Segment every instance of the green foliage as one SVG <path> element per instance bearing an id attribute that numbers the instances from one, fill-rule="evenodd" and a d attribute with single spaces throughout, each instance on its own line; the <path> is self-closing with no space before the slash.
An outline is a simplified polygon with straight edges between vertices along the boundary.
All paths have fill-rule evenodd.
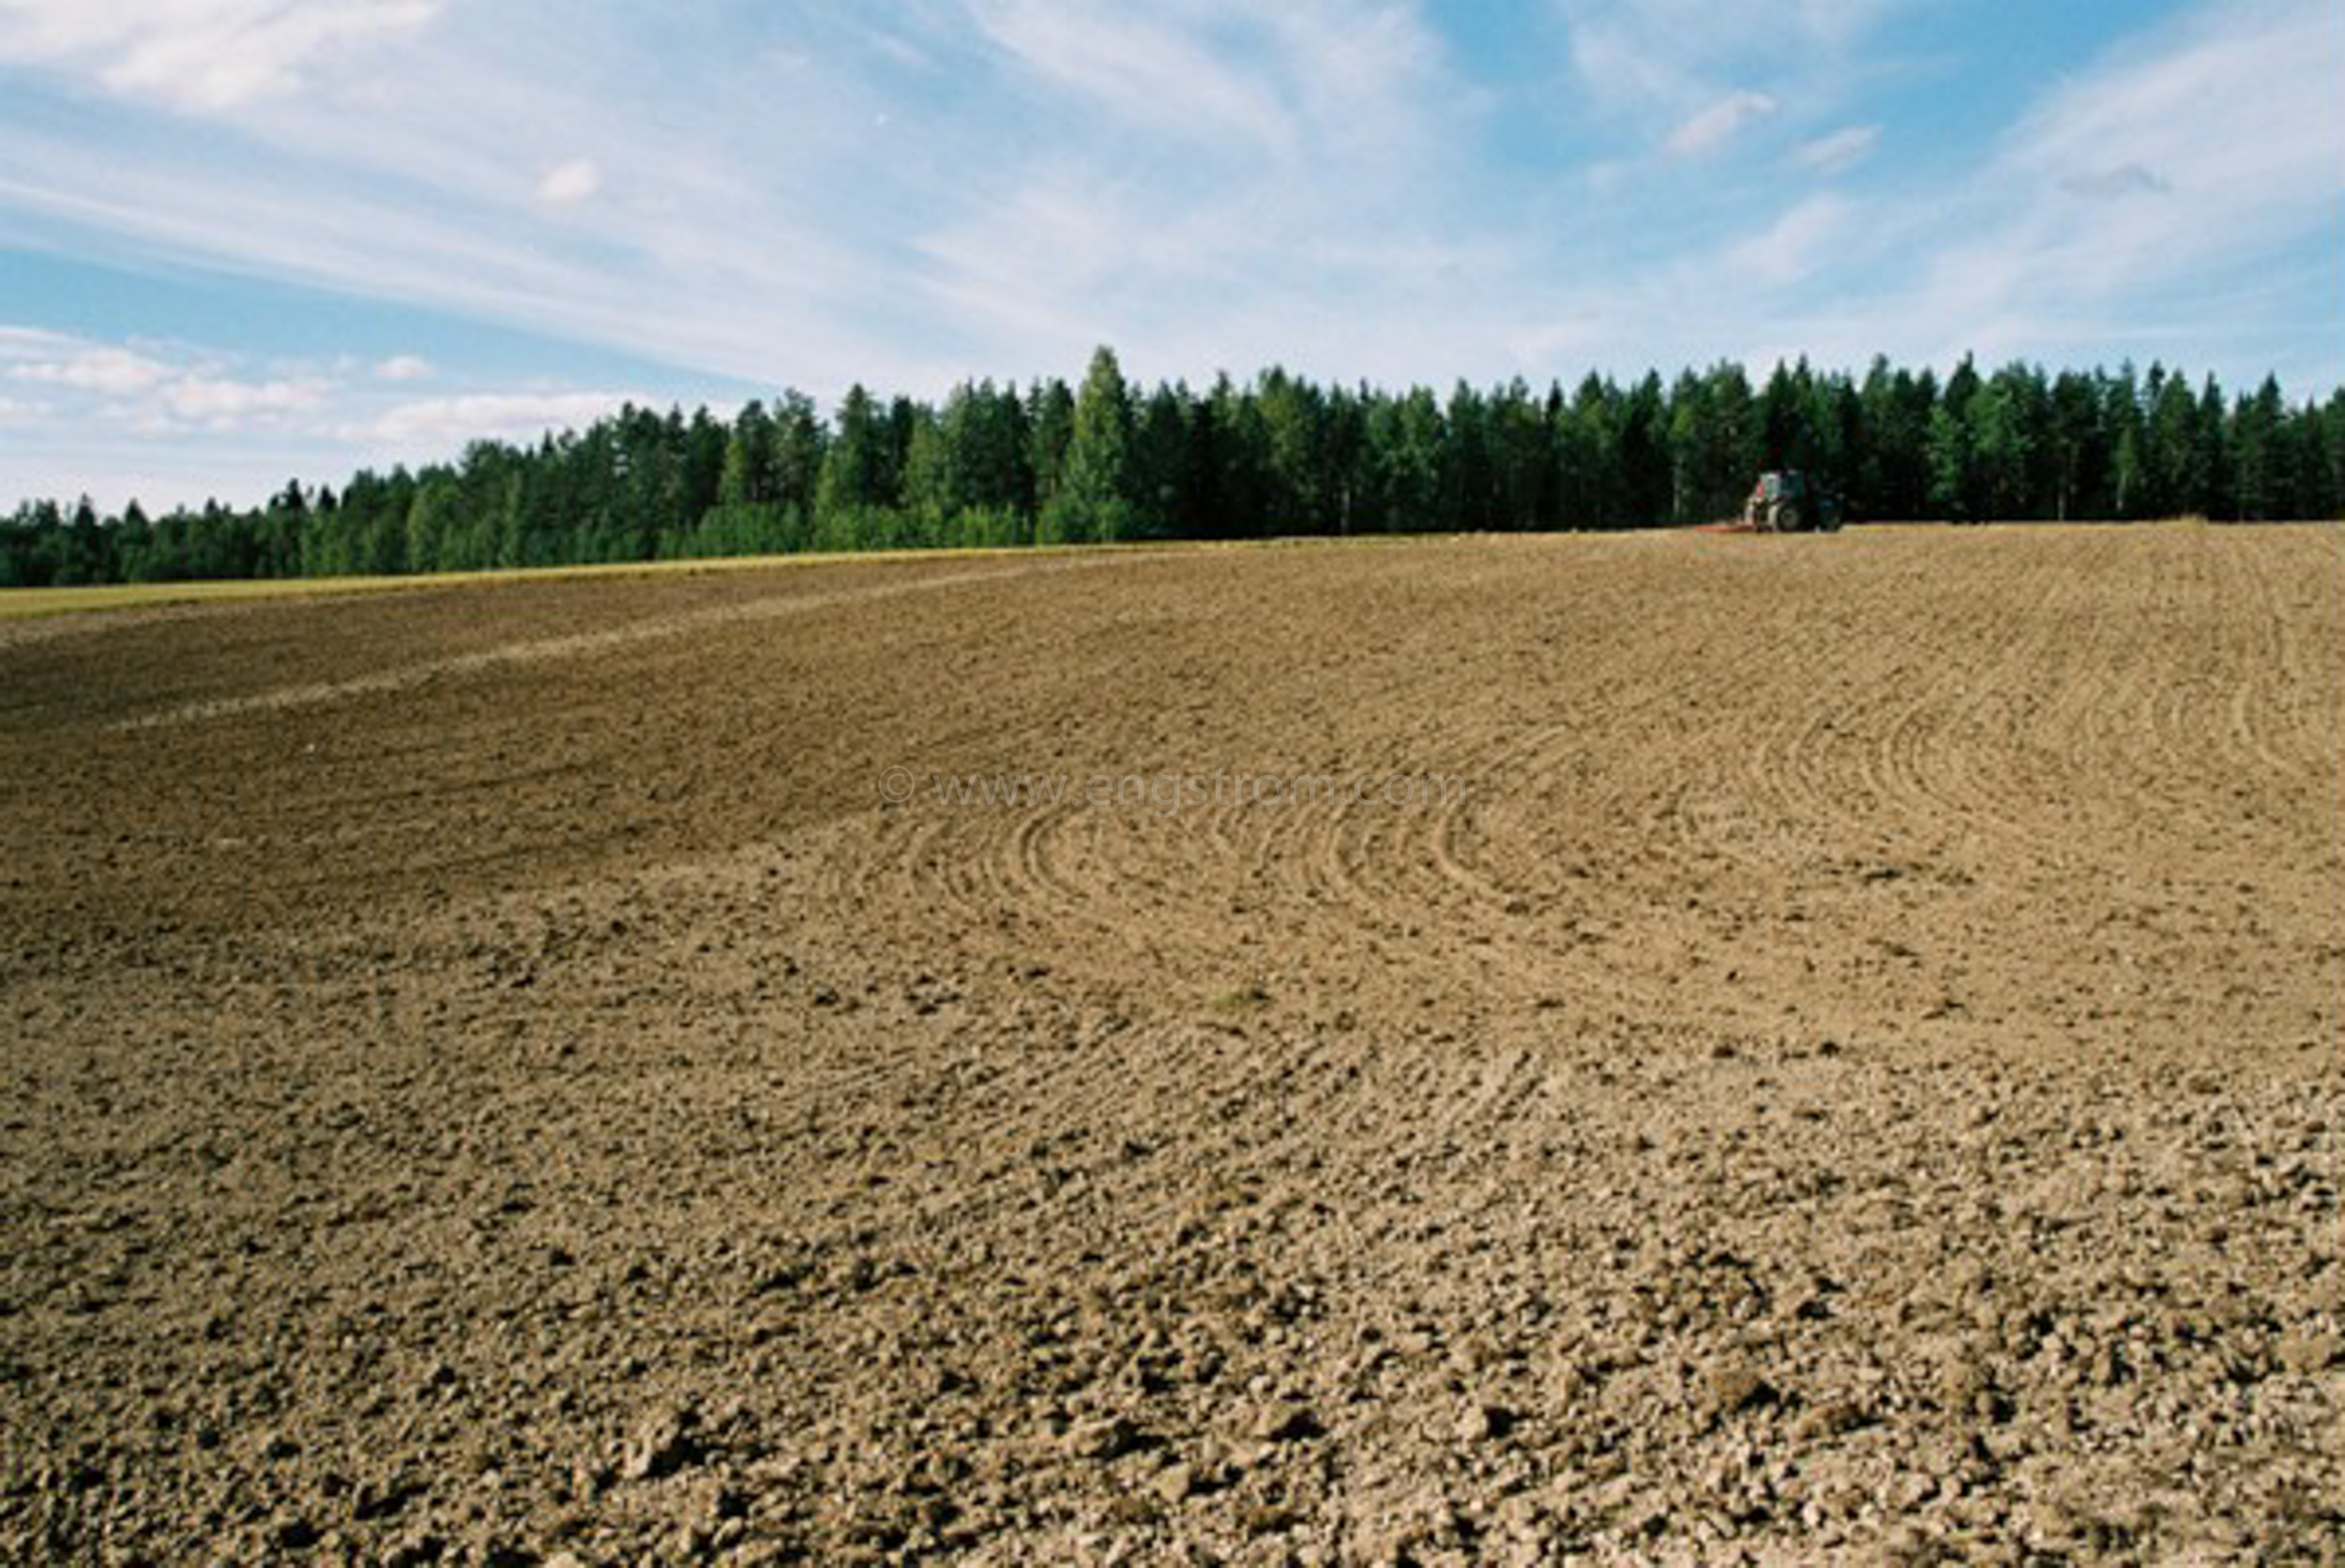
<path id="1" fill-rule="evenodd" d="M 836 430 L 825 446 L 816 493 L 816 511 L 825 518 L 877 511 L 894 505 L 897 481 L 893 432 L 875 402 L 859 384 L 851 387 L 840 404 Z"/>
<path id="2" fill-rule="evenodd" d="M 1135 510 L 1132 496 L 1132 415 L 1124 380 L 1112 351 L 1103 346 L 1095 352 L 1082 388 L 1073 404 L 1066 447 L 1058 467 L 1058 480 L 1039 520 L 1038 538 L 1051 543 L 1113 542 L 1130 537 Z"/>
<path id="3" fill-rule="evenodd" d="M 1739 364 L 1622 384 L 1591 372 L 1574 386 L 1383 390 L 1321 385 L 1276 368 L 1242 384 L 1224 374 L 1202 393 L 1177 384 L 1136 391 L 1103 347 L 1077 390 L 1055 378 L 1021 387 L 964 382 L 937 407 L 852 388 L 828 420 L 794 390 L 733 418 L 628 407 L 585 430 L 522 445 L 477 441 L 455 462 L 355 474 L 340 492 L 290 483 L 261 505 L 101 515 L 90 502 L 29 501 L 0 520 L 0 587 L 411 572 L 761 553 L 1309 533 L 1636 527 L 1730 516 L 1763 467 L 1808 467 L 1842 487 L 1853 518 L 2141 518 L 2192 514 L 2229 519 L 2345 517 L 2345 393 L 2292 408 L 2272 378 L 2238 400 L 2162 366 L 2058 373 L 2013 363 L 1984 376 L 1966 357 L 1944 382 L 1875 360 L 1859 382 L 1798 363 L 1775 366 L 1758 391 Z"/>
<path id="4" fill-rule="evenodd" d="M 1058 504 L 1067 452 L 1073 436 L 1075 403 L 1072 394 L 1062 381 L 1054 379 L 1036 386 L 1028 400 L 1025 422 L 1028 437 L 1028 465 L 1034 477 L 1033 505 L 1037 520 L 1037 540 L 1051 543 L 1050 535 L 1067 516 Z"/>
<path id="5" fill-rule="evenodd" d="M 1723 362 L 1701 377 L 1688 370 L 1681 375 L 1672 393 L 1671 439 L 1673 520 L 1686 524 L 1732 514 L 1741 505 L 1756 474 L 1767 466 L 1763 456 L 1764 412 L 1756 405 L 1743 367 Z"/>

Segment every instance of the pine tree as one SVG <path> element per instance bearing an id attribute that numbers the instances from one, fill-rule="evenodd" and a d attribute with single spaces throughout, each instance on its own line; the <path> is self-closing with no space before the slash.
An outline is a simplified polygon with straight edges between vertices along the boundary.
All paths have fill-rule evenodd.
<path id="1" fill-rule="evenodd" d="M 1059 484 L 1043 518 L 1039 536 L 1051 542 L 1112 542 L 1130 537 L 1133 511 L 1130 496 L 1132 420 L 1125 382 L 1112 351 L 1103 346 L 1096 350 L 1073 406 L 1067 444 Z"/>
<path id="2" fill-rule="evenodd" d="M 1618 456 L 1623 511 L 1622 521 L 1632 527 L 1652 527 L 1665 519 L 1669 499 L 1669 466 L 1666 398 L 1658 372 L 1648 372 L 1626 396 L 1619 423 Z"/>
<path id="3" fill-rule="evenodd" d="M 840 403 L 835 430 L 824 452 L 814 508 L 823 526 L 838 528 L 860 514 L 890 505 L 895 501 L 892 453 L 893 437 L 883 413 L 861 384 L 852 385 Z"/>
<path id="4" fill-rule="evenodd" d="M 1976 425 L 1971 410 L 1983 386 L 1970 357 L 1966 354 L 1949 376 L 1942 396 L 1929 418 L 1927 450 L 1929 507 L 1936 515 L 1952 520 L 1975 521 L 1983 515 L 1974 452 Z"/>
<path id="5" fill-rule="evenodd" d="M 2029 515 L 2029 477 L 2034 444 L 2028 415 L 2025 369 L 2012 366 L 1985 382 L 1971 398 L 1964 417 L 1968 447 L 1959 460 L 1967 470 L 1965 484 L 1968 499 L 1985 518 L 2008 519 Z"/>
<path id="6" fill-rule="evenodd" d="M 1033 505 L 1037 540 L 1043 539 L 1043 522 L 1056 505 L 1074 425 L 1074 396 L 1063 381 L 1053 377 L 1032 387 L 1026 402 L 1028 464 L 1033 475 Z"/>
<path id="7" fill-rule="evenodd" d="M 2276 378 L 2267 375 L 2252 397 L 2243 398 L 2232 417 L 2232 445 L 2234 456 L 2233 515 L 2242 520 L 2260 520 L 2280 516 L 2286 490 L 2280 436 L 2287 411 Z"/>

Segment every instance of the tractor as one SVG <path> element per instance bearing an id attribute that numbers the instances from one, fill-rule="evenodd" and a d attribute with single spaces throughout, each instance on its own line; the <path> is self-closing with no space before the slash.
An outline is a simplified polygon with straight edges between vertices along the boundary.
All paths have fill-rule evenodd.
<path id="1" fill-rule="evenodd" d="M 1798 471 L 1781 471 L 1763 474 L 1746 503 L 1741 525 L 1749 531 L 1765 533 L 1838 532 L 1841 522 L 1839 497 L 1814 476 Z"/>

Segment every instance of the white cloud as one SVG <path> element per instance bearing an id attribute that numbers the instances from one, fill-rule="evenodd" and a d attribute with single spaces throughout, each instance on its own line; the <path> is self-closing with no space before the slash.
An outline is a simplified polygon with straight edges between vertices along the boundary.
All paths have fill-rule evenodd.
<path id="1" fill-rule="evenodd" d="M 1832 260 L 1837 243 L 1845 236 L 1853 209 L 1848 203 L 1831 195 L 1819 195 L 1793 206 L 1764 231 L 1732 247 L 1725 255 L 1726 273 L 1747 284 L 1777 289 L 1807 280 Z"/>
<path id="2" fill-rule="evenodd" d="M 396 354 L 379 361 L 373 368 L 373 373 L 377 379 L 394 382 L 404 382 L 428 379 L 434 373 L 434 367 L 427 360 L 415 354 Z"/>
<path id="3" fill-rule="evenodd" d="M 1809 105 L 1825 101 L 1847 85 L 1853 53 L 1890 13 L 1909 0 L 1552 0 L 1568 31 L 1570 58 L 1581 90 L 1606 115 L 1666 113 L 1674 123 L 1716 101 L 1730 82 L 1759 82 L 1791 103 Z"/>
<path id="4" fill-rule="evenodd" d="M 1134 371 L 1200 376 L 1218 366 L 1243 370 L 1267 357 L 1347 370 L 1424 362 L 1445 290 L 1452 354 L 1468 301 L 1529 239 L 1472 234 L 1460 203 L 1483 105 L 1412 7 L 1373 0 L 1309 0 L 1269 8 L 1209 0 L 1151 10 L 1095 4 L 1061 8 L 983 0 L 976 12 L 1009 70 L 1007 88 L 1034 106 L 1033 156 L 1004 158 L 946 201 L 915 237 L 920 297 L 975 342 L 1001 345 L 975 359 L 977 369 L 1066 370 L 1100 340 L 1114 341 Z M 1503 354 L 1501 328 L 1482 347 Z"/>
<path id="5" fill-rule="evenodd" d="M 472 391 L 440 398 L 402 400 L 380 370 L 411 355 L 371 366 L 347 355 L 324 365 L 259 361 L 231 349 L 184 343 L 103 342 L 40 328 L 0 324 L 0 413 L 12 437 L 0 445 L 0 494 L 17 497 L 88 492 L 113 508 L 134 495 L 158 507 L 211 497 L 246 503 L 281 487 L 289 475 L 338 485 L 355 468 L 393 460 L 442 460 L 480 438 L 531 442 L 547 430 L 583 426 L 630 401 L 651 407 L 661 400 L 641 392 L 576 391 L 554 386 Z"/>
<path id="6" fill-rule="evenodd" d="M 127 95 L 154 98 L 181 109 L 212 112 L 234 110 L 257 98 L 296 91 L 322 59 L 359 42 L 419 29 L 442 8 L 440 0 L 8 0 L 0 6 L 0 61 L 83 64 L 93 67 L 105 85 Z"/>
<path id="7" fill-rule="evenodd" d="M 1868 156 L 1878 143 L 1883 128 L 1877 124 L 1848 126 L 1804 143 L 1793 152 L 1793 160 L 1797 166 L 1827 175 L 1842 173 Z"/>
<path id="8" fill-rule="evenodd" d="M 537 185 L 536 194 L 540 202 L 558 206 L 574 205 L 590 200 L 601 189 L 602 176 L 598 165 L 591 158 L 580 158 L 565 161 L 549 170 Z"/>
<path id="9" fill-rule="evenodd" d="M 2171 189 L 2171 183 L 2137 161 L 2110 168 L 2069 175 L 2059 182 L 2059 188 L 2068 195 L 2095 201 L 2113 201 L 2131 196 L 2162 194 Z"/>
<path id="10" fill-rule="evenodd" d="M 230 158 L 160 138 L 142 158 L 27 121 L 8 129 L 18 158 L 0 174 L 0 204 L 190 259 L 636 352 L 700 370 L 839 392 L 849 380 L 935 392 L 964 374 L 1066 371 L 1095 341 L 1187 343 L 1242 366 L 1286 344 L 1234 341 L 1244 324 L 1324 318 L 1326 341 L 1358 343 L 1358 321 L 1399 296 L 1414 319 L 1445 283 L 1426 270 L 1523 244 L 1459 239 L 1478 103 L 1411 5 L 1391 0 L 1304 0 L 1269 13 L 1228 0 L 1190 0 L 1172 12 L 974 0 L 888 10 L 886 44 L 865 14 L 815 11 L 790 23 L 791 55 L 749 46 L 719 59 L 662 52 L 668 28 L 628 11 L 586 10 L 558 30 L 494 8 L 450 8 L 410 68 L 334 101 L 300 97 L 274 106 Z M 512 201 L 516 163 L 542 200 Z"/>
<path id="11" fill-rule="evenodd" d="M 1701 156 L 1721 147 L 1750 123 L 1774 115 L 1780 107 L 1778 100 L 1767 94 L 1747 89 L 1728 93 L 1680 123 L 1665 141 L 1665 147 L 1672 155 L 1682 158 Z"/>
<path id="12" fill-rule="evenodd" d="M 60 358 L 29 360 L 11 366 L 8 373 L 14 380 L 126 398 L 148 391 L 167 383 L 174 374 L 172 368 L 142 354 L 115 346 L 75 345 Z"/>
<path id="13" fill-rule="evenodd" d="M 974 15 L 991 39 L 1033 71 L 1082 96 L 1119 121 L 1138 121 L 1182 137 L 1233 138 L 1263 158 L 1292 153 L 1294 132 L 1289 111 L 1268 82 L 1213 52 L 1190 28 L 1127 8 L 1045 0 L 977 0 Z"/>
<path id="14" fill-rule="evenodd" d="M 259 418 L 309 411 L 321 407 L 335 389 L 335 384 L 321 378 L 280 379 L 255 382 L 218 376 L 189 375 L 170 382 L 161 388 L 162 404 L 176 417 L 219 430 L 233 429 Z"/>
<path id="15" fill-rule="evenodd" d="M 59 401 L 17 404 L 22 418 L 62 412 L 127 429 L 153 432 L 179 426 L 199 426 L 217 431 L 251 429 L 323 407 L 338 387 L 330 378 L 312 374 L 250 377 L 231 373 L 222 355 L 174 345 L 103 343 L 38 329 L 0 328 L 0 364 L 8 382 L 49 389 Z"/>
<path id="16" fill-rule="evenodd" d="M 2345 122 L 2335 113 L 2336 83 L 2345 79 L 2345 34 L 2331 0 L 2228 0 L 2205 8 L 2069 79 L 2018 124 L 1969 195 L 1959 243 L 1933 246 L 1914 313 L 1987 353 L 2033 352 L 2068 333 L 2146 336 L 2171 324 L 2151 318 L 2161 293 L 2225 266 L 2266 271 L 2284 248 L 2321 231 L 2345 204 Z M 1947 233 L 1944 207 L 1914 215 L 1914 227 Z"/>
<path id="17" fill-rule="evenodd" d="M 1082 143 L 1129 173 L 1128 152 L 1161 178 L 1170 165 L 1197 154 L 1228 160 L 1249 183 L 1309 167 L 1321 180 L 1349 179 L 1357 192 L 1381 188 L 1429 152 L 1433 106 L 1468 97 L 1447 70 L 1441 42 L 1409 6 L 1380 0 L 1301 0 L 1271 8 L 1218 0 L 1154 9 L 1091 0 L 970 0 L 970 11 L 987 44 L 1026 78 L 1035 78 L 1070 99 Z"/>
<path id="18" fill-rule="evenodd" d="M 18 324 L 0 324 L 0 362 L 10 362 L 48 356 L 59 351 L 71 348 L 78 341 L 67 334 L 45 328 Z"/>
<path id="19" fill-rule="evenodd" d="M 348 439 L 382 441 L 407 448 L 418 445 L 446 446 L 479 439 L 532 440 L 546 431 L 584 426 L 631 401 L 649 401 L 639 396 L 616 392 L 476 393 L 401 403 L 361 426 L 344 428 L 341 433 Z"/>
<path id="20" fill-rule="evenodd" d="M 2345 123 L 2334 111 L 2336 83 L 2345 79 L 2345 35 L 2333 0 L 2199 0 L 2172 19 L 2067 68 L 1973 159 L 1968 173 L 1869 181 L 1862 198 L 1833 192 L 1805 202 L 1755 181 L 1751 203 L 1734 210 L 1720 191 L 1706 221 L 1669 218 L 1642 275 L 1615 265 L 1589 269 L 1594 281 L 1561 283 L 1536 309 L 1549 351 L 1604 361 L 1702 362 L 1723 353 L 1757 366 L 1806 353 L 1818 363 L 1860 369 L 1873 354 L 1945 368 L 1967 350 L 1990 362 L 2016 356 L 2067 363 L 2161 357 L 2240 384 L 2274 369 L 2292 391 L 2325 396 L 2345 371 L 2345 334 L 2335 284 L 2345 216 Z M 1805 169 L 1843 158 L 1856 142 L 1828 117 L 1788 163 Z M 1597 196 L 1628 219 L 1657 217 L 1629 180 Z M 1751 75 L 1783 98 L 1785 121 L 1809 121 L 1817 107 L 1770 75 Z M 1896 121 L 1864 147 L 1875 158 L 1889 137 L 1907 143 Z"/>

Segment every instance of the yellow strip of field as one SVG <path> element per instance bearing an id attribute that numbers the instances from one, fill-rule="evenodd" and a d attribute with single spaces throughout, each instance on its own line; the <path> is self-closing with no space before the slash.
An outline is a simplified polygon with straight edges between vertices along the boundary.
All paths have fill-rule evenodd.
<path id="1" fill-rule="evenodd" d="M 1420 542 L 1440 535 L 1380 535 L 1341 537 L 1300 536 L 1238 540 L 1145 541 L 1130 543 L 912 549 L 639 561 L 439 573 L 236 580 L 0 589 L 0 622 L 69 614 L 176 606 L 584 579 L 774 569 L 828 565 L 1045 556 L 1106 551 L 1259 548 L 1310 544 Z"/>
<path id="2" fill-rule="evenodd" d="M 1114 546 L 1071 546 L 912 550 L 725 557 L 509 568 L 462 572 L 256 580 L 223 580 L 0 590 L 0 620 L 190 604 L 308 597 L 576 579 L 704 573 L 857 562 L 927 560 L 1063 553 L 1077 549 L 1132 548 Z"/>

